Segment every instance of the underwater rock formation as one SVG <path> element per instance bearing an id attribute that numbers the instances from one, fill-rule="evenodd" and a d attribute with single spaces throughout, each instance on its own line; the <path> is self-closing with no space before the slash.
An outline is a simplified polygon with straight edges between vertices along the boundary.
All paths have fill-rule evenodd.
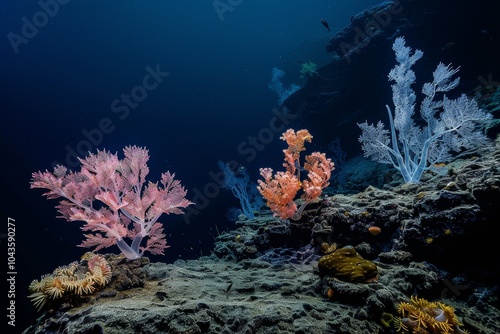
<path id="1" fill-rule="evenodd" d="M 494 146 L 466 155 L 444 167 L 440 174 L 427 172 L 420 184 L 402 184 L 397 179 L 392 186 L 381 189 L 370 187 L 360 194 L 326 196 L 319 202 L 310 204 L 299 222 L 292 223 L 275 219 L 270 212 L 263 212 L 258 218 L 238 221 L 236 229 L 220 234 L 212 256 L 188 261 L 179 260 L 172 264 L 148 263 L 147 257 L 128 262 L 123 256 L 105 256 L 113 270 L 113 277 L 109 285 L 92 298 L 70 308 L 66 305 L 49 309 L 26 333 L 144 333 L 363 333 L 392 332 L 384 325 L 386 313 L 398 315 L 398 304 L 411 302 L 411 295 L 452 306 L 463 331 L 491 334 L 500 332 L 500 309 L 496 244 L 496 235 L 492 232 L 497 223 L 497 202 L 492 199 L 500 198 L 500 137 Z M 318 264 L 320 243 L 334 241 L 341 246 L 353 245 L 356 252 L 377 265 L 378 280 L 366 283 L 354 283 L 320 275 Z M 371 226 L 380 226 L 381 232 L 374 236 L 367 230 Z"/>
<path id="2" fill-rule="evenodd" d="M 470 1 L 461 0 L 455 1 L 451 0 L 431 1 L 392 0 L 384 1 L 353 16 L 350 24 L 334 34 L 325 47 L 326 51 L 332 55 L 331 61 L 316 68 L 317 74 L 309 78 L 304 87 L 293 94 L 284 101 L 283 108 L 298 116 L 296 122 L 314 132 L 316 142 L 326 145 L 335 137 L 341 137 L 344 144 L 343 149 L 351 156 L 360 152 L 360 146 L 357 142 L 357 138 L 361 132 L 356 124 L 366 121 L 373 123 L 388 119 L 385 105 L 391 102 L 391 90 L 387 78 L 387 74 L 394 64 L 391 52 L 391 45 L 396 37 L 404 36 L 414 47 L 425 51 L 425 56 L 421 61 L 421 67 L 434 68 L 439 62 L 448 63 L 461 67 L 460 72 L 461 77 L 460 90 L 472 97 L 479 91 L 487 97 L 491 95 L 500 80 L 500 65 L 496 60 L 496 56 L 500 27 L 497 23 L 495 4 L 491 1 L 482 0 L 472 7 Z M 500 131 L 497 123 L 494 129 L 487 131 L 491 139 Z M 415 89 L 420 90 L 422 84 L 418 81 Z"/>

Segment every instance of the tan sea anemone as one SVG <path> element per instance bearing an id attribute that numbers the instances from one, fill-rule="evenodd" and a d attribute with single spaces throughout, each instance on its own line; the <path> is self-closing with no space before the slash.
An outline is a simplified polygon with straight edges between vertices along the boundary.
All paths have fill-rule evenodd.
<path id="1" fill-rule="evenodd" d="M 56 268 L 51 274 L 43 275 L 40 280 L 33 280 L 29 286 L 29 290 L 33 293 L 29 297 L 37 309 L 40 310 L 46 305 L 48 301 L 60 299 L 64 297 L 77 297 L 91 294 L 107 285 L 111 281 L 112 275 L 111 267 L 104 257 L 90 252 L 82 256 L 81 262 L 74 262 L 68 265 Z"/>

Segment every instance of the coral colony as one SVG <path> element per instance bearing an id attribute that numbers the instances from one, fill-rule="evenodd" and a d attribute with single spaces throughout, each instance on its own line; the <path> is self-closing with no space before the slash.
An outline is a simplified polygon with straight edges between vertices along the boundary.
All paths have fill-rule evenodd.
<path id="1" fill-rule="evenodd" d="M 28 289 L 33 293 L 29 297 L 37 309 L 40 310 L 51 300 L 68 300 L 91 294 L 107 285 L 110 281 L 112 276 L 112 271 L 110 266 L 106 259 L 100 255 L 89 252 L 83 255 L 80 263 L 76 261 L 68 265 L 56 268 L 53 273 L 42 276 L 40 280 L 33 280 Z"/>
<path id="2" fill-rule="evenodd" d="M 258 180 L 259 185 L 258 188 L 262 195 L 267 200 L 267 204 L 271 209 L 275 215 L 282 219 L 286 219 L 291 218 L 295 220 L 300 219 L 302 212 L 307 204 L 318 198 L 321 194 L 323 189 L 329 185 L 329 180 L 331 176 L 331 172 L 334 168 L 334 163 L 327 159 L 324 153 L 314 152 L 304 158 L 306 161 L 302 167 L 300 163 L 300 152 L 305 150 L 304 145 L 305 141 L 311 142 L 312 137 L 307 130 L 300 130 L 296 132 L 292 129 L 289 129 L 279 138 L 287 142 L 288 148 L 283 151 L 285 155 L 284 172 L 280 171 L 274 174 L 272 168 L 261 168 L 260 172 L 264 180 Z M 301 188 L 304 192 L 302 198 L 304 202 L 298 209 L 294 201 L 295 196 Z M 301 170 L 308 171 L 307 179 L 301 181 L 300 176 Z"/>
<path id="3" fill-rule="evenodd" d="M 411 55 L 411 48 L 406 46 L 404 38 L 400 37 L 395 40 L 393 47 L 398 64 L 389 72 L 389 80 L 396 82 L 392 86 L 395 117 L 393 117 L 390 107 L 386 106 L 390 122 L 390 135 L 380 120 L 376 126 L 366 123 L 358 124 L 362 131 L 359 141 L 366 157 L 371 157 L 374 161 L 390 164 L 401 173 L 405 182 L 419 182 L 424 171 L 428 170 L 435 164 L 449 161 L 452 157 L 450 151 L 459 151 L 464 148 L 470 148 L 477 147 L 485 142 L 485 136 L 476 128 L 476 124 L 490 119 L 491 115 L 479 109 L 476 102 L 463 94 L 455 99 L 448 99 L 444 93 L 448 92 L 458 86 L 459 78 L 451 79 L 459 71 L 440 63 L 433 74 L 433 81 L 423 85 L 422 92 L 425 96 L 420 106 L 420 115 L 428 125 L 420 129 L 412 119 L 415 107 L 416 96 L 411 86 L 416 80 L 415 73 L 410 69 L 423 55 L 423 51 L 417 50 Z M 443 94 L 441 100 L 435 100 L 439 94 Z"/>
<path id="4" fill-rule="evenodd" d="M 185 198 L 187 193 L 178 180 L 174 179 L 175 175 L 168 172 L 161 175 L 160 187 L 158 183 L 146 182 L 146 177 L 149 172 L 147 164 L 149 157 L 147 149 L 134 146 L 126 146 L 123 151 L 126 158 L 120 161 L 116 155 L 104 150 L 80 160 L 82 165 L 80 172 L 69 172 L 66 167 L 60 166 L 55 167 L 54 172 L 37 172 L 32 175 L 31 188 L 43 188 L 49 190 L 44 194 L 48 199 L 63 198 L 57 207 L 61 217 L 69 221 L 85 221 L 82 231 L 91 231 L 80 246 L 85 247 L 95 247 L 96 251 L 116 244 L 123 254 L 129 259 L 137 259 L 147 252 L 154 254 L 162 254 L 167 247 L 162 225 L 158 220 L 162 214 L 182 214 L 182 210 L 192 203 Z M 146 245 L 140 246 L 144 238 L 147 238 Z M 124 239 L 132 239 L 130 246 Z"/>

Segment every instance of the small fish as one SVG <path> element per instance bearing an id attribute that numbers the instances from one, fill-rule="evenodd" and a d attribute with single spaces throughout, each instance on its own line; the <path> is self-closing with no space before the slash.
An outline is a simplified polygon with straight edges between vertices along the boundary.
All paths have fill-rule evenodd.
<path id="1" fill-rule="evenodd" d="M 330 29 L 329 25 L 325 19 L 321 19 L 321 22 L 325 27 L 328 31 L 329 33 L 330 31 Z"/>
<path id="2" fill-rule="evenodd" d="M 226 289 L 226 293 L 230 293 L 229 292 L 231 289 L 233 285 L 233 283 L 230 283 Z"/>

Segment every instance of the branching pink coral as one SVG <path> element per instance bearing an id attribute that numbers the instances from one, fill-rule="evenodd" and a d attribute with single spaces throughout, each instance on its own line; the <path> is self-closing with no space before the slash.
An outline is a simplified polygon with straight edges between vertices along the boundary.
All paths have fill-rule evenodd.
<path id="1" fill-rule="evenodd" d="M 40 171 L 32 174 L 31 188 L 43 188 L 49 190 L 44 194 L 48 199 L 63 198 L 57 207 L 61 217 L 69 221 L 85 221 L 82 231 L 91 231 L 80 246 L 85 247 L 95 247 L 95 251 L 116 244 L 125 256 L 130 259 L 140 258 L 147 250 L 153 254 L 162 254 L 167 247 L 162 225 L 157 220 L 163 214 L 181 214 L 183 209 L 192 203 L 185 198 L 187 192 L 178 180 L 174 179 L 175 175 L 168 172 L 162 174 L 160 183 L 146 183 L 146 177 L 149 172 L 147 165 L 149 155 L 147 149 L 134 146 L 126 146 L 123 151 L 126 158 L 119 160 L 117 155 L 104 150 L 90 155 L 84 159 L 79 159 L 82 165 L 80 172 L 69 172 L 65 166 L 56 166 L 53 173 Z M 142 239 L 147 237 L 146 247 L 141 247 Z M 127 244 L 125 238 L 132 239 L 131 245 Z M 133 228 L 128 228 L 131 223 Z"/>

